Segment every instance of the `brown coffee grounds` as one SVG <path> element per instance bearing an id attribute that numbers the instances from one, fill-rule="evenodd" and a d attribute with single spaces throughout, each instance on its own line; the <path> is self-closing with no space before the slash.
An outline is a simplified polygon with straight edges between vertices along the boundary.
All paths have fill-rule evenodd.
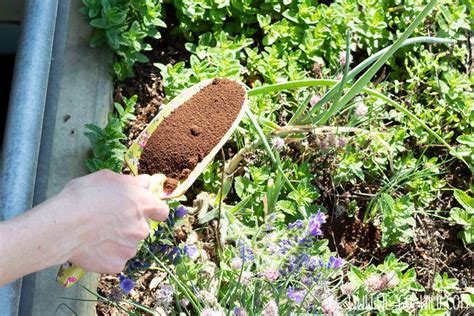
<path id="1" fill-rule="evenodd" d="M 170 178 L 181 180 L 185 179 L 196 165 L 214 148 L 229 129 L 237 117 L 243 105 L 245 96 L 244 88 L 237 83 L 227 79 L 214 79 L 214 81 L 193 96 L 162 121 L 146 143 L 140 158 L 139 169 L 139 174 L 150 174 L 161 173 Z"/>
<path id="2" fill-rule="evenodd" d="M 173 178 L 167 177 L 163 185 L 163 189 L 164 193 L 168 194 L 172 193 L 177 186 L 179 182 L 179 181 Z"/>

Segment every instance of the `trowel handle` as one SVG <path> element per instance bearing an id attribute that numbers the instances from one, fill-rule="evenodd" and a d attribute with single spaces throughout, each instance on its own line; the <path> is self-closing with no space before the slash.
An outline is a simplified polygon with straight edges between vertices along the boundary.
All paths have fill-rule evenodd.
<path id="1" fill-rule="evenodd" d="M 67 262 L 60 266 L 56 279 L 59 284 L 65 288 L 69 288 L 75 284 L 84 276 L 85 272 L 82 268 L 71 263 Z M 156 195 L 157 199 L 163 199 L 164 195 L 163 190 L 163 186 L 167 176 L 161 174 L 157 174 L 152 176 L 150 185 L 149 190 Z"/>
<path id="2" fill-rule="evenodd" d="M 57 274 L 57 282 L 62 286 L 66 288 L 68 288 L 72 286 L 78 282 L 84 275 L 85 271 L 81 268 L 68 262 L 61 265 L 59 270 Z"/>

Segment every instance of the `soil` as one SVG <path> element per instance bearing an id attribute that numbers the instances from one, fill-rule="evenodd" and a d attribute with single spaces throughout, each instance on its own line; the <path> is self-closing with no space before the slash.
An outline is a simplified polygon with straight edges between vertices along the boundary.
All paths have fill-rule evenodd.
<path id="1" fill-rule="evenodd" d="M 245 89 L 236 82 L 226 79 L 214 79 L 212 83 L 204 88 L 175 110 L 170 116 L 166 117 L 149 138 L 144 148 L 140 159 L 139 174 L 150 174 L 161 173 L 170 178 L 181 180 L 186 178 L 192 170 L 218 143 L 235 121 L 243 105 L 245 96 Z"/>

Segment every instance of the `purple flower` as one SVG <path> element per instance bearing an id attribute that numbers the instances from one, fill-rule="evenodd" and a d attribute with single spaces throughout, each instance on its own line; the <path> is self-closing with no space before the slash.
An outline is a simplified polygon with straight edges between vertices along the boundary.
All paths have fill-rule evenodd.
<path id="1" fill-rule="evenodd" d="M 306 290 L 302 289 L 303 290 L 296 289 L 296 290 L 291 287 L 289 288 L 288 289 L 288 293 L 287 291 L 288 298 L 297 303 L 301 304 L 303 301 L 306 295 Z"/>
<path id="2" fill-rule="evenodd" d="M 291 223 L 288 225 L 288 229 L 295 229 L 293 228 L 299 229 L 303 228 L 303 221 L 300 219 L 296 220 L 295 222 Z"/>
<path id="3" fill-rule="evenodd" d="M 312 236 L 322 236 L 321 225 L 326 222 L 326 215 L 319 211 L 315 214 L 311 215 L 309 222 L 308 233 Z"/>
<path id="4" fill-rule="evenodd" d="M 197 253 L 197 249 L 196 246 L 192 245 L 185 245 L 184 248 L 184 252 L 187 256 L 191 258 L 195 257 Z"/>
<path id="5" fill-rule="evenodd" d="M 190 303 L 189 299 L 188 299 L 186 297 L 182 298 L 179 302 L 183 307 L 187 307 L 189 304 Z"/>
<path id="6" fill-rule="evenodd" d="M 328 268 L 332 268 L 337 269 L 341 267 L 342 267 L 343 263 L 343 259 L 334 257 L 335 256 L 330 256 L 328 264 L 327 263 Z"/>
<path id="7" fill-rule="evenodd" d="M 168 245 L 164 244 L 160 246 L 159 251 L 159 252 L 164 253 L 168 251 L 169 247 Z"/>
<path id="8" fill-rule="evenodd" d="M 243 241 L 239 240 L 238 243 L 238 244 L 240 248 L 240 253 L 241 257 L 243 260 L 244 261 L 250 260 L 251 261 L 255 258 L 253 250 L 249 247 L 246 247 L 246 246 Z"/>
<path id="9" fill-rule="evenodd" d="M 342 148 L 346 146 L 347 143 L 345 138 L 344 137 L 340 137 L 338 140 L 338 147 Z"/>
<path id="10" fill-rule="evenodd" d="M 246 316 L 248 315 L 247 311 L 243 308 L 239 307 L 235 307 L 232 311 L 232 315 L 239 316 Z"/>
<path id="11" fill-rule="evenodd" d="M 124 278 L 120 283 L 120 287 L 125 294 L 129 294 L 130 292 L 134 287 L 135 286 L 134 281 L 129 278 Z"/>
<path id="12" fill-rule="evenodd" d="M 177 218 L 181 218 L 185 216 L 188 213 L 186 208 L 184 206 L 180 205 L 175 211 L 175 215 Z"/>
<path id="13" fill-rule="evenodd" d="M 276 213 L 272 213 L 268 215 L 268 221 L 270 222 L 274 222 L 276 220 L 277 216 L 277 215 Z"/>

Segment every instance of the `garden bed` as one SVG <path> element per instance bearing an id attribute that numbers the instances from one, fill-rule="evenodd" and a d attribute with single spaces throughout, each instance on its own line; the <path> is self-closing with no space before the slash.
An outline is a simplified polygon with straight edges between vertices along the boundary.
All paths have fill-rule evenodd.
<path id="1" fill-rule="evenodd" d="M 98 292 L 105 300 L 97 305 L 98 314 L 109 315 L 131 308 L 128 298 L 159 314 L 181 311 L 192 314 L 197 313 L 178 284 L 158 262 L 165 263 L 196 295 L 195 301 L 216 310 L 219 304 L 226 312 L 256 314 L 269 307 L 268 284 L 274 283 L 278 290 L 282 314 L 303 308 L 308 311 L 331 314 L 324 302 L 335 297 L 341 305 L 358 302 L 356 296 L 345 289 L 358 283 L 358 295 L 382 294 L 391 299 L 403 297 L 413 304 L 408 310 L 447 311 L 470 295 L 473 284 L 473 247 L 460 237 L 467 227 L 451 219 L 452 209 L 463 208 L 463 202 L 453 195 L 455 188 L 472 195 L 472 174 L 467 162 L 449 155 L 449 150 L 430 134 L 389 106 L 374 99 L 356 97 L 350 107 L 330 121 L 332 127 L 310 121 L 318 130 L 288 134 L 281 128 L 291 124 L 298 105 L 305 102 L 315 107 L 327 89 L 318 87 L 294 91 L 289 89 L 251 99 L 251 109 L 259 115 L 260 123 L 291 182 L 297 186 L 295 191 L 288 189 L 264 146 L 250 146 L 259 140 L 251 122 L 246 120 L 203 175 L 186 194 L 186 200 L 172 202 L 175 211 L 166 224 L 168 234 L 157 228 L 138 257 L 130 262 L 122 275 L 101 277 Z M 220 62 L 229 57 L 220 51 L 228 42 L 218 35 L 212 41 L 198 40 L 199 30 L 191 40 L 186 32 L 162 32 L 162 39 L 145 39 L 152 49 L 144 53 L 149 61 L 133 66 L 134 77 L 116 83 L 115 100 L 123 105 L 136 95 L 135 119 L 125 124 L 126 146 L 130 145 L 166 102 L 199 78 L 216 77 L 233 67 L 232 62 L 242 63 L 238 78 L 250 88 L 295 80 L 294 69 L 278 65 L 276 60 L 264 54 L 272 29 L 260 20 L 248 24 L 259 30 L 251 35 L 256 56 L 247 50 L 234 56 L 224 66 Z M 437 133 L 443 132 L 448 145 L 461 150 L 464 143 L 456 141 L 473 130 L 466 116 L 445 112 L 437 106 L 437 102 L 453 102 L 460 106 L 467 100 L 457 93 L 455 102 L 443 95 L 436 82 L 448 75 L 464 81 L 471 71 L 459 63 L 447 70 L 446 50 L 437 45 L 425 48 L 405 49 L 375 75 L 372 86 L 392 96 L 429 125 L 438 122 Z M 290 288 L 276 281 L 289 276 L 287 262 L 281 263 L 278 272 L 268 270 L 275 267 L 273 245 L 283 251 L 280 238 L 294 238 L 298 229 L 308 229 L 311 241 L 321 249 L 328 243 L 327 251 L 316 252 L 313 248 L 307 250 L 308 257 L 316 256 L 332 269 L 315 295 L 317 304 L 307 306 L 299 300 L 305 288 L 295 281 Z M 257 258 L 247 272 L 252 271 L 254 280 L 244 285 L 251 291 L 262 290 L 261 304 L 244 305 L 250 300 L 240 288 L 233 290 L 240 295 L 237 303 L 228 297 L 233 278 L 242 279 L 232 266 L 239 255 L 246 260 L 247 246 Z M 322 62 L 307 60 L 298 65 L 306 75 L 316 78 L 336 77 L 341 80 L 346 60 L 339 51 L 329 56 L 322 54 Z M 350 67 L 355 67 L 375 52 L 365 37 L 351 51 Z M 175 4 L 165 4 L 164 9 L 169 30 L 184 25 L 185 17 L 174 15 Z M 423 27 L 422 34 L 444 34 L 430 17 Z M 126 296 L 120 289 L 121 282 L 126 276 L 135 279 L 135 288 Z M 311 214 L 308 221 L 301 221 L 299 203 L 304 204 L 308 199 L 313 206 L 306 209 Z M 442 303 L 434 307 L 421 301 L 424 295 L 442 296 Z M 202 286 L 195 281 L 223 292 L 208 293 L 212 298 L 202 297 Z M 407 71 L 413 76 L 416 67 L 425 67 L 418 82 L 406 75 Z M 444 74 L 431 72 L 429 63 L 438 63 Z M 268 63 L 275 62 L 270 70 L 258 62 L 258 55 Z M 383 280 L 396 272 L 396 284 Z M 245 41 L 235 36 L 233 40 L 236 48 Z M 316 120 L 322 121 L 327 107 L 323 107 Z M 360 311 L 381 312 L 378 308 L 356 309 Z M 275 43 L 293 47 L 280 37 Z M 278 186 L 279 190 L 272 205 L 273 188 Z M 298 270 L 303 284 L 307 271 Z M 348 132 L 339 131 L 337 126 L 349 126 Z M 272 77 L 278 66 L 286 70 Z M 372 134 L 375 129 L 380 132 L 382 141 Z M 442 119 L 431 117 L 433 111 L 442 115 Z M 471 93 L 463 81 L 463 93 Z M 271 244 L 270 238 L 276 238 L 281 243 Z M 198 254 L 190 254 L 189 247 L 194 247 Z M 277 14 L 274 22 L 286 20 Z M 205 20 L 216 28 L 223 26 Z M 468 310 L 464 302 L 459 311 Z M 342 258 L 345 265 L 334 264 Z M 317 210 L 322 210 L 325 218 L 321 218 Z M 186 209 L 184 217 L 177 213 Z M 459 115 L 455 124 L 452 115 Z M 225 199 L 217 199 L 224 192 Z M 188 268 L 190 275 L 182 274 Z"/>

